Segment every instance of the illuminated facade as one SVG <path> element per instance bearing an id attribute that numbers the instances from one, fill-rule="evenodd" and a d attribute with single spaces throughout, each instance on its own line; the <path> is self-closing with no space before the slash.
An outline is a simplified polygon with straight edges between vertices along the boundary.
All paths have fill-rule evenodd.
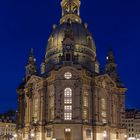
<path id="1" fill-rule="evenodd" d="M 41 65 L 41 74 L 38 74 L 38 71 L 35 65 L 35 60 L 32 49 L 27 67 L 26 68 L 26 75 L 24 80 L 20 85 L 17 91 L 18 93 L 18 139 L 23 140 L 33 139 L 36 140 L 104 140 L 125 140 L 125 130 L 123 126 L 123 120 L 125 116 L 125 95 L 126 89 L 120 81 L 117 71 L 117 67 L 114 56 L 112 51 L 110 50 L 107 56 L 105 69 L 104 73 L 100 72 L 100 67 L 96 55 L 96 46 L 90 32 L 89 33 L 87 24 L 83 24 L 80 15 L 80 6 L 81 2 L 78 0 L 62 0 L 61 4 L 62 8 L 62 17 L 59 25 L 53 25 L 53 30 L 48 40 L 47 48 L 44 62 Z"/>
<path id="2" fill-rule="evenodd" d="M 16 140 L 17 136 L 16 131 L 16 124 L 11 118 L 7 116 L 8 117 L 3 116 L 0 116 L 0 140 L 7 140 L 11 139 L 12 140 Z"/>
<path id="3" fill-rule="evenodd" d="M 128 140 L 140 140 L 140 110 L 134 109 L 127 109 L 126 112 L 125 124 L 127 129 L 127 136 Z"/>

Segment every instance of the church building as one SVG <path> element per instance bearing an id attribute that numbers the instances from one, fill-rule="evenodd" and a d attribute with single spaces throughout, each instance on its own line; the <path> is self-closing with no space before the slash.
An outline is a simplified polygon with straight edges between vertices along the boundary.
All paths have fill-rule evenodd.
<path id="1" fill-rule="evenodd" d="M 80 8 L 81 0 L 61 0 L 62 16 L 58 25 L 53 25 L 53 30 L 48 40 L 45 54 L 45 58 L 41 64 L 40 71 L 36 66 L 36 61 L 32 48 L 31 50 L 28 63 L 26 66 L 26 70 L 24 79 L 17 89 L 18 97 L 18 113 L 17 128 L 18 140 L 126 140 L 126 130 L 123 124 L 125 117 L 125 95 L 126 89 L 121 81 L 117 70 L 117 66 L 113 52 L 110 48 L 106 58 L 106 64 L 104 70 L 100 72 L 100 65 L 96 53 L 96 48 L 94 40 L 91 34 L 88 30 L 88 25 L 83 23 L 80 17 Z"/>

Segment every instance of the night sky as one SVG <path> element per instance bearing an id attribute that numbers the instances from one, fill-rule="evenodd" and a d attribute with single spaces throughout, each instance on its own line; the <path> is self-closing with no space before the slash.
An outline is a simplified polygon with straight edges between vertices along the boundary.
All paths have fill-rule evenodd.
<path id="1" fill-rule="evenodd" d="M 46 45 L 50 33 L 51 33 L 53 23 L 58 24 L 61 13 L 60 0 L 0 0 L 0 112 L 5 111 L 10 108 L 17 109 L 17 98 L 16 89 L 24 76 L 25 72 L 25 65 L 27 64 L 30 48 L 34 48 L 37 61 L 37 65 L 40 66 L 40 64 L 43 60 L 45 55 Z M 114 51 L 116 57 L 116 61 L 118 65 L 118 70 L 122 80 L 125 84 L 129 91 L 126 94 L 126 106 L 130 108 L 134 107 L 136 108 L 140 108 L 140 7 L 140 0 L 82 0 L 81 11 L 81 16 L 83 21 L 88 23 L 90 32 L 93 34 L 96 43 L 97 51 L 97 55 L 102 66 L 105 62 L 106 55 L 110 47 L 112 47 Z"/>

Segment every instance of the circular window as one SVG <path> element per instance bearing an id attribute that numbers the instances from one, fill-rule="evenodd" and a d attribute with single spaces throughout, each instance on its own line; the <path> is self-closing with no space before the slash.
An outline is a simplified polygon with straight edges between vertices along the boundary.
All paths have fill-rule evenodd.
<path id="1" fill-rule="evenodd" d="M 64 75 L 65 78 L 67 79 L 71 79 L 72 78 L 72 74 L 70 72 L 66 72 Z"/>

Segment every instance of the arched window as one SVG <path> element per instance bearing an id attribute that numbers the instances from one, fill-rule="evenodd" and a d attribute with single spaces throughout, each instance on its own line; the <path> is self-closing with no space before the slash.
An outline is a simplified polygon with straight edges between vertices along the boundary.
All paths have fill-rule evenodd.
<path id="1" fill-rule="evenodd" d="M 72 120 L 72 89 L 70 88 L 66 88 L 64 91 L 64 120 Z"/>

